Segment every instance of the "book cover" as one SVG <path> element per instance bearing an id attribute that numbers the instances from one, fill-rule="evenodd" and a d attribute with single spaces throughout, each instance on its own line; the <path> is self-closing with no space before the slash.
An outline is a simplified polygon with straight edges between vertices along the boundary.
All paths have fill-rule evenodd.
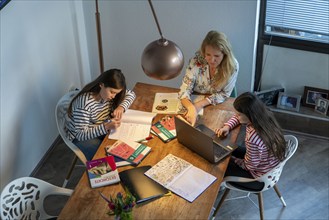
<path id="1" fill-rule="evenodd" d="M 176 194 L 180 196 L 190 202 L 192 202 L 214 182 L 218 178 L 194 166 L 190 163 L 182 159 L 171 154 L 169 154 L 163 159 L 146 172 L 145 171 L 145 175 L 149 177 L 171 191 Z"/>
<path id="2" fill-rule="evenodd" d="M 117 140 L 112 146 L 108 146 L 106 149 L 107 153 L 125 160 L 131 163 L 135 164 L 139 164 L 151 150 L 151 148 L 145 145 L 129 140 Z"/>
<path id="3" fill-rule="evenodd" d="M 176 138 L 176 130 L 174 118 L 173 116 L 169 116 L 167 115 L 160 120 L 154 124 L 152 125 L 151 130 L 155 134 L 164 142 L 168 142 L 173 139 Z"/>
<path id="4" fill-rule="evenodd" d="M 150 166 L 141 166 L 143 167 L 138 167 L 126 170 L 119 173 L 120 178 L 122 183 L 136 199 L 136 204 L 143 202 L 161 197 L 169 192 L 168 190 L 153 180 L 143 174 L 152 167 Z"/>
<path id="5" fill-rule="evenodd" d="M 94 188 L 108 185 L 116 183 L 120 181 L 120 180 L 116 166 L 113 156 L 108 156 L 106 157 L 89 161 L 86 162 L 86 165 L 88 176 L 90 183 L 91 187 Z"/>

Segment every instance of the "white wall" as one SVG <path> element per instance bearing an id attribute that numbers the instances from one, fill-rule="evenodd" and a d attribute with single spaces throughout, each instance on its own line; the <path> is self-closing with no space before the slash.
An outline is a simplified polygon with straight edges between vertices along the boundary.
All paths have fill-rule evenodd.
<path id="1" fill-rule="evenodd" d="M 117 67 L 122 69 L 126 76 L 130 88 L 132 88 L 137 81 L 174 87 L 179 87 L 188 61 L 193 56 L 195 51 L 199 48 L 203 39 L 208 31 L 213 29 L 226 33 L 230 40 L 235 54 L 240 64 L 240 71 L 237 83 L 239 93 L 251 90 L 253 83 L 253 54 L 257 5 L 257 0 L 250 1 L 240 0 L 231 1 L 227 0 L 222 1 L 152 1 L 164 37 L 176 43 L 183 51 L 185 58 L 185 63 L 182 74 L 176 78 L 166 81 L 159 81 L 148 78 L 143 72 L 141 66 L 141 56 L 144 49 L 149 43 L 160 38 L 148 1 L 99 1 L 99 10 L 101 15 L 102 33 L 105 69 Z M 93 2 L 85 2 L 87 31 L 89 47 L 93 54 L 97 54 L 97 45 L 94 15 L 95 11 Z M 97 57 L 90 57 L 92 73 L 98 74 L 99 70 Z"/>
<path id="2" fill-rule="evenodd" d="M 0 149 L 1 167 L 1 189 L 12 179 L 30 174 L 54 141 L 58 135 L 54 114 L 55 106 L 60 97 L 73 86 L 78 87 L 85 81 L 90 81 L 88 53 L 86 49 L 85 27 L 81 2 L 67 1 L 18 1 L 12 0 L 0 11 L 0 44 L 1 54 L 0 58 L 1 82 L 1 144 Z"/>
<path id="3" fill-rule="evenodd" d="M 325 54 L 303 51 L 272 46 L 265 46 L 264 51 L 264 56 L 263 61 L 264 65 L 261 86 L 262 90 L 268 89 L 274 87 L 283 86 L 288 94 L 292 94 L 303 95 L 304 91 L 304 86 L 307 86 L 325 89 L 329 90 L 329 55 Z"/>

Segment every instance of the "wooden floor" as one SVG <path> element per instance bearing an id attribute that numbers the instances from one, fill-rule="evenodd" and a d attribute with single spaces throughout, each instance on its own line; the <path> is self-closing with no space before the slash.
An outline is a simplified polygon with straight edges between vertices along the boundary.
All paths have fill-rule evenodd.
<path id="1" fill-rule="evenodd" d="M 280 179 L 277 185 L 287 203 L 287 207 L 283 207 L 273 188 L 263 193 L 265 219 L 312 219 L 316 220 L 321 219 L 329 219 L 329 201 L 328 203 L 329 194 L 328 190 L 329 186 L 329 143 L 327 139 L 320 139 L 303 135 L 291 133 L 299 139 L 299 146 L 296 153 L 286 164 Z M 60 139 L 49 153 L 38 170 L 31 175 L 59 186 L 61 186 L 65 177 L 66 172 L 74 155 L 65 145 Z M 225 202 L 217 214 L 216 219 L 259 219 L 259 209 L 248 199 L 239 199 Z M 61 208 L 65 205 L 66 199 L 56 197 L 48 198 L 45 208 L 54 214 L 59 213 Z M 81 176 L 85 171 L 83 167 L 77 167 L 74 171 L 67 187 L 73 189 L 78 182 Z M 231 191 L 229 197 L 243 196 L 243 194 Z M 251 199 L 257 204 L 257 195 L 251 195 Z M 220 192 L 217 200 L 218 202 L 223 193 Z"/>

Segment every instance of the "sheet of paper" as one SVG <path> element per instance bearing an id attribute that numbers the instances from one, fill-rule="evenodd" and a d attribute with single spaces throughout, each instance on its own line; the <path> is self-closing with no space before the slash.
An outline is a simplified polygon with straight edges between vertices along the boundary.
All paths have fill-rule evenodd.
<path id="1" fill-rule="evenodd" d="M 154 180 L 167 188 L 178 195 L 182 197 L 190 202 L 192 202 L 207 188 L 216 180 L 216 177 L 194 166 L 188 162 L 184 160 L 173 155 L 169 154 L 162 160 L 144 174 L 148 176 Z"/>
<path id="2" fill-rule="evenodd" d="M 110 139 L 126 139 L 136 141 L 140 140 L 149 136 L 153 118 L 155 117 L 156 113 L 152 113 L 148 112 L 134 110 L 128 109 L 123 115 L 120 127 L 115 130 L 111 130 L 111 131 L 108 137 Z"/>

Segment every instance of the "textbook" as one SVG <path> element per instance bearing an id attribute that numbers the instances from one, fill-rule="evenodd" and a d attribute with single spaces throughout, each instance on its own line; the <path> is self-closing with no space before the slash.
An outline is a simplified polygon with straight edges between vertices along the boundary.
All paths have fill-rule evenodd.
<path id="1" fill-rule="evenodd" d="M 118 183 L 120 180 L 116 166 L 113 156 L 108 156 L 103 158 L 91 160 L 86 162 L 86 166 L 87 172 L 91 187 L 94 188 L 108 185 L 116 183 Z"/>
<path id="2" fill-rule="evenodd" d="M 146 156 L 151 150 L 151 148 L 145 145 L 129 140 L 117 140 L 114 144 L 106 147 L 106 152 L 111 155 L 118 157 L 129 162 L 133 164 L 139 164 Z"/>
<path id="3" fill-rule="evenodd" d="M 163 159 L 146 172 L 145 171 L 145 175 L 149 177 L 163 186 L 169 190 L 185 199 L 190 202 L 192 202 L 204 191 L 218 178 L 194 166 L 190 163 L 182 159 L 171 154 L 169 154 Z"/>
<path id="4" fill-rule="evenodd" d="M 156 93 L 153 105 L 152 110 L 153 113 L 166 114 L 176 114 L 180 112 L 183 108 L 180 101 L 178 97 L 178 93 Z"/>
<path id="5" fill-rule="evenodd" d="M 143 174 L 152 167 L 150 166 L 141 166 L 143 167 L 138 167 L 126 170 L 119 173 L 122 185 L 126 187 L 132 195 L 136 198 L 136 202 L 137 204 L 143 202 L 161 197 L 168 193 L 169 191 L 165 188 L 159 184 Z"/>
<path id="6" fill-rule="evenodd" d="M 111 130 L 110 134 L 108 136 L 109 139 L 117 139 L 115 140 L 124 139 L 129 139 L 135 141 L 137 141 L 149 136 L 153 118 L 156 116 L 156 113 L 147 112 L 129 109 L 122 115 L 121 124 L 118 128 L 114 129 L 116 130 Z"/>
<path id="7" fill-rule="evenodd" d="M 170 141 L 176 138 L 176 130 L 174 118 L 175 117 L 167 115 L 154 124 L 152 125 L 151 129 L 152 133 L 156 135 L 165 143 Z"/>
<path id="8" fill-rule="evenodd" d="M 163 114 L 182 114 L 186 112 L 185 108 L 178 97 L 178 93 L 156 93 L 155 96 L 152 108 L 152 112 L 154 113 Z M 199 101 L 205 98 L 205 95 L 201 95 L 193 94 L 191 96 L 191 101 L 194 103 Z M 203 109 L 201 109 L 198 113 L 198 115 L 203 115 Z"/>

